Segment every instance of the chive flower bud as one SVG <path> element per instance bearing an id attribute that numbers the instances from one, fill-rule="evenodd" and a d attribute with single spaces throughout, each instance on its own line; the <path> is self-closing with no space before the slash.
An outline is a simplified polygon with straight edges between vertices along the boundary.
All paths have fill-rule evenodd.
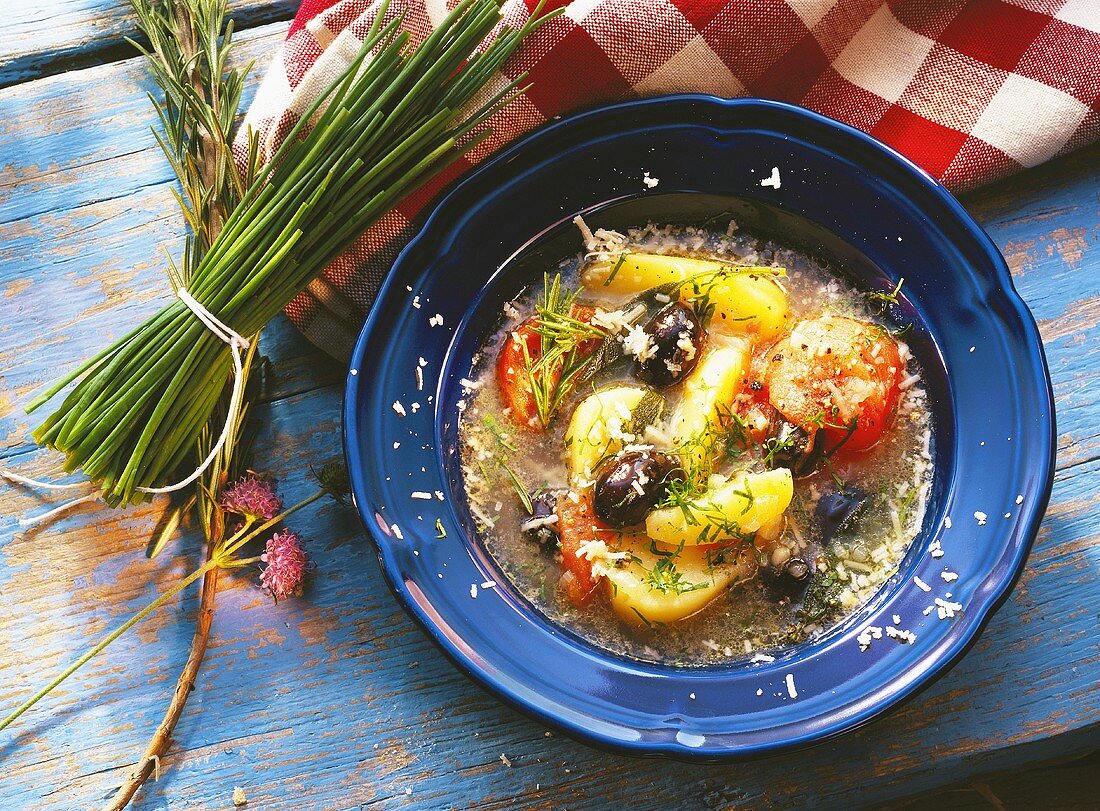
<path id="1" fill-rule="evenodd" d="M 260 576 L 261 584 L 277 602 L 290 596 L 300 594 L 304 577 L 310 566 L 310 560 L 302 545 L 300 537 L 291 530 L 276 533 L 267 541 L 265 553 L 259 557 L 266 565 Z"/>
<path id="2" fill-rule="evenodd" d="M 223 490 L 220 506 L 224 511 L 236 514 L 252 521 L 261 520 L 268 520 L 276 516 L 282 509 L 281 499 L 275 494 L 273 484 L 250 474 Z"/>

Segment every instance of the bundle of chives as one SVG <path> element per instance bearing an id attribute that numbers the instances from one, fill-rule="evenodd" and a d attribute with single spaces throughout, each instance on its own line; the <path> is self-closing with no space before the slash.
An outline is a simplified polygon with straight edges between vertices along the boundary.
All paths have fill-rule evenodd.
<path id="1" fill-rule="evenodd" d="M 553 15 L 540 16 L 541 4 L 521 29 L 502 28 L 485 48 L 478 47 L 500 21 L 499 0 L 463 0 L 419 47 L 409 48 L 409 34 L 400 30 L 401 16 L 383 25 L 384 5 L 353 64 L 302 117 L 233 212 L 190 278 L 179 281 L 201 306 L 242 335 L 254 335 L 369 226 L 442 166 L 489 134 L 478 130 L 487 118 L 522 92 L 522 75 L 473 112 L 466 109 L 522 40 Z M 32 434 L 37 443 L 66 453 L 65 471 L 81 470 L 100 485 L 104 501 L 112 506 L 147 500 L 144 489 L 162 484 L 194 453 L 195 441 L 215 408 L 232 369 L 230 348 L 178 298 L 119 340 L 43 391 L 26 409 L 33 411 L 84 374 L 61 404 Z M 302 137 L 301 130 L 316 116 L 312 128 Z"/>

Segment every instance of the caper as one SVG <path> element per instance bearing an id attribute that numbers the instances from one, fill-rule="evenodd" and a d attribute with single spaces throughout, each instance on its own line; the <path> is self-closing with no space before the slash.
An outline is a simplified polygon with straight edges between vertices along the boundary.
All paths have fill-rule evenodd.
<path id="1" fill-rule="evenodd" d="M 763 442 L 764 460 L 768 468 L 789 468 L 796 477 L 804 477 L 814 472 L 820 464 L 823 457 L 824 444 L 821 431 L 815 431 L 811 434 L 802 428 L 785 420 L 779 419 L 776 432 Z"/>
<path id="2" fill-rule="evenodd" d="M 547 550 L 551 550 L 557 547 L 560 537 L 557 520 L 557 502 L 559 491 L 551 490 L 545 490 L 531 495 L 532 514 L 526 517 L 520 525 L 520 530 L 524 537 Z"/>
<path id="3" fill-rule="evenodd" d="M 813 564 L 800 557 L 791 557 L 783 565 L 776 567 L 769 566 L 762 573 L 769 592 L 776 599 L 788 599 L 793 601 L 799 598 L 809 586 L 813 573 Z"/>

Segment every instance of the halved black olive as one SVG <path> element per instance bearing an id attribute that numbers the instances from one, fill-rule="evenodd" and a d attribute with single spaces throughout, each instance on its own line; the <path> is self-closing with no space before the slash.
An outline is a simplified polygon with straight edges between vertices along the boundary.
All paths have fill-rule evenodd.
<path id="1" fill-rule="evenodd" d="M 814 472 L 820 465 L 824 455 L 823 431 L 814 431 L 812 435 L 800 427 L 782 419 L 775 434 L 764 441 L 763 446 L 765 464 L 770 468 L 789 468 L 796 477 L 807 476 Z"/>
<path id="2" fill-rule="evenodd" d="M 822 545 L 828 545 L 834 534 L 849 524 L 853 517 L 867 500 L 867 492 L 850 485 L 832 492 L 823 494 L 819 499 L 815 512 L 822 534 Z"/>
<path id="3" fill-rule="evenodd" d="M 693 370 L 699 361 L 705 336 L 705 330 L 693 310 L 679 303 L 673 303 L 656 313 L 642 328 L 651 342 L 651 353 L 643 360 L 635 360 L 634 375 L 639 379 L 658 389 L 673 385 Z"/>
<path id="4" fill-rule="evenodd" d="M 560 535 L 557 523 L 557 502 L 559 493 L 565 491 L 544 490 L 531 497 L 533 511 L 531 515 L 525 518 L 521 524 L 520 529 L 524 537 L 548 550 L 556 548 L 560 539 Z"/>
<path id="5" fill-rule="evenodd" d="M 611 527 L 623 528 L 637 525 L 644 521 L 646 514 L 656 506 L 666 495 L 669 483 L 684 476 L 679 460 L 669 455 L 655 451 L 630 451 L 608 460 L 598 469 L 594 488 L 593 511 L 598 519 Z"/>

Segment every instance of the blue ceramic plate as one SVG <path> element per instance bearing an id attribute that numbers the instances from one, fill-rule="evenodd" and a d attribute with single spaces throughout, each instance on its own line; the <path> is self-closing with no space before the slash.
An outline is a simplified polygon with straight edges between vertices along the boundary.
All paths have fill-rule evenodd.
<path id="1" fill-rule="evenodd" d="M 357 342 L 345 399 L 346 450 L 355 500 L 390 585 L 400 602 L 461 669 L 505 702 L 579 739 L 627 753 L 715 760 L 743 758 L 822 740 L 862 725 L 926 686 L 962 656 L 1019 576 L 1046 505 L 1052 483 L 1054 436 L 1052 395 L 1039 335 L 994 244 L 951 195 L 910 161 L 859 131 L 799 108 L 776 102 L 677 96 L 616 105 L 557 122 L 520 141 L 466 177 L 443 199 L 397 261 Z M 504 302 L 541 277 L 541 258 L 555 259 L 582 249 L 571 220 L 578 213 L 603 227 L 735 217 L 743 227 L 835 260 L 866 286 L 887 289 L 904 276 L 905 305 L 917 326 L 908 340 L 924 367 L 936 417 L 934 489 L 923 529 L 895 577 L 855 616 L 819 639 L 785 650 L 772 662 L 679 669 L 617 657 L 547 619 L 514 590 L 478 542 L 463 495 L 456 445 L 460 378 L 469 373 L 471 354 L 495 327 Z M 889 626 L 895 613 L 918 637 L 911 645 L 884 640 L 862 653 L 855 638 L 865 625 Z M 950 620 L 923 611 L 947 591 L 964 609 Z M 760 185 L 779 166 L 780 189 Z M 471 599 L 471 583 L 497 582 Z M 653 190 L 642 185 L 643 171 L 660 180 Z M 928 546 L 938 539 L 946 555 L 933 558 Z M 940 579 L 944 568 L 960 575 L 952 584 Z M 913 583 L 915 575 L 933 588 L 927 594 Z"/>

